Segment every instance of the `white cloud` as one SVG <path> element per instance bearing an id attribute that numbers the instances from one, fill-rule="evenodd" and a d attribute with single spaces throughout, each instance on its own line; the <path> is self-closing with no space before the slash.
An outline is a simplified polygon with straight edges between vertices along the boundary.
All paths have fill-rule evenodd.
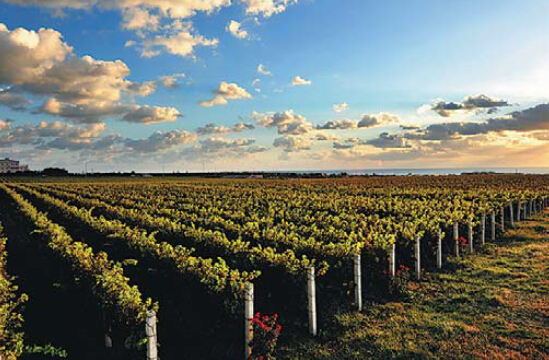
<path id="1" fill-rule="evenodd" d="M 294 86 L 305 85 L 311 85 L 313 81 L 307 80 L 299 76 L 295 76 L 292 80 L 291 84 Z"/>
<path id="2" fill-rule="evenodd" d="M 273 75 L 272 74 L 272 72 L 266 69 L 265 65 L 261 64 L 259 64 L 257 68 L 257 72 L 260 74 L 267 76 Z"/>
<path id="3" fill-rule="evenodd" d="M 227 134 L 233 132 L 241 132 L 245 130 L 251 130 L 255 129 L 254 125 L 248 123 L 240 122 L 231 127 L 222 126 L 211 123 L 207 124 L 203 127 L 196 128 L 196 132 L 199 136 L 203 135 L 222 134 Z"/>
<path id="4" fill-rule="evenodd" d="M 240 39 L 244 39 L 248 38 L 249 35 L 247 31 L 241 28 L 241 23 L 238 22 L 234 20 L 232 20 L 227 24 L 226 29 L 226 31 L 230 33 L 233 37 Z"/>
<path id="5" fill-rule="evenodd" d="M 348 110 L 349 107 L 347 103 L 341 103 L 339 104 L 334 104 L 333 107 L 333 111 L 334 111 L 338 113 Z"/>
<path id="6" fill-rule="evenodd" d="M 173 130 L 166 132 L 156 132 L 147 138 L 143 139 L 126 139 L 125 144 L 129 149 L 143 153 L 147 153 L 161 151 L 186 144 L 196 140 L 196 136 L 186 131 L 180 130 Z"/>
<path id="7" fill-rule="evenodd" d="M 252 97 L 246 90 L 234 83 L 229 83 L 222 81 L 219 86 L 218 89 L 214 90 L 215 97 L 208 101 L 200 102 L 200 106 L 205 107 L 211 107 L 217 105 L 226 105 L 228 102 L 228 100 L 251 99 Z"/>
<path id="8" fill-rule="evenodd" d="M 254 15 L 260 15 L 264 17 L 269 17 L 275 14 L 281 13 L 286 10 L 287 6 L 292 3 L 297 3 L 297 0 L 241 0 L 246 6 L 246 13 Z"/>
<path id="9" fill-rule="evenodd" d="M 217 39 L 208 39 L 195 32 L 191 22 L 185 22 L 182 29 L 170 34 L 162 35 L 156 35 L 153 39 L 148 39 L 143 42 L 143 47 L 141 51 L 141 56 L 146 57 L 153 57 L 159 55 L 163 49 L 164 50 L 171 54 L 186 57 L 190 57 L 194 56 L 194 50 L 196 46 L 215 47 L 219 44 Z"/>
<path id="10" fill-rule="evenodd" d="M 179 74 L 175 74 L 163 76 L 160 79 L 164 87 L 168 88 L 169 89 L 174 89 L 179 87 L 180 85 L 177 81 L 178 78 L 184 78 L 186 75 L 183 73 L 177 73 Z"/>
<path id="11" fill-rule="evenodd" d="M 160 17 L 157 15 L 151 15 L 149 11 L 146 9 L 138 7 L 129 7 L 122 10 L 123 20 L 122 27 L 127 30 L 143 30 L 154 31 L 158 29 L 160 22 Z"/>
<path id="12" fill-rule="evenodd" d="M 283 112 L 263 114 L 254 112 L 253 116 L 260 125 L 270 128 L 276 127 L 279 134 L 290 135 L 300 135 L 308 133 L 313 130 L 313 126 L 308 122 L 304 116 L 298 114 L 294 114 L 293 110 L 288 110 Z"/>
<path id="13" fill-rule="evenodd" d="M 273 143 L 274 147 L 282 148 L 286 153 L 297 152 L 306 150 L 310 150 L 312 144 L 311 140 L 305 137 L 301 136 L 295 136 L 287 135 L 282 137 L 276 138 Z"/>
<path id="14" fill-rule="evenodd" d="M 382 112 L 377 114 L 364 114 L 358 123 L 358 128 L 367 128 L 371 127 L 384 126 L 392 123 L 396 123 L 400 121 L 400 117 L 397 115 Z"/>
<path id="15" fill-rule="evenodd" d="M 121 119 L 127 122 L 135 123 L 148 124 L 152 124 L 168 122 L 175 122 L 178 118 L 182 116 L 180 112 L 176 108 L 170 107 L 165 107 L 151 106 L 145 105 L 143 106 L 138 106 L 133 110 L 124 115 L 125 116 Z"/>

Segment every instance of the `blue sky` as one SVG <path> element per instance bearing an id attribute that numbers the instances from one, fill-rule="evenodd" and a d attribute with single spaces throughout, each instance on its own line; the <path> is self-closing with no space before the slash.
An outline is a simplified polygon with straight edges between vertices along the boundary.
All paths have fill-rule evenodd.
<path id="1" fill-rule="evenodd" d="M 0 90 L 0 155 L 18 158 L 36 168 L 54 165 L 81 172 L 84 162 L 95 163 L 95 170 L 120 170 L 159 171 L 163 165 L 168 171 L 201 170 L 204 162 L 210 170 L 334 169 L 499 166 L 548 166 L 549 114 L 546 107 L 549 97 L 549 3 L 545 1 L 458 1 L 260 0 L 77 0 L 11 0 L 0 3 L 0 23 L 6 25 L 0 36 Z M 91 68 L 115 71 L 104 78 L 82 78 Z M 52 40 L 56 45 L 41 51 L 50 52 L 37 59 L 36 36 L 42 45 Z M 178 84 L 170 89 L 163 85 L 163 77 L 184 74 L 170 78 Z M 231 33 L 227 27 L 231 20 L 241 24 Z M 224 99 L 210 107 L 204 104 L 218 96 Z M 144 97 L 138 94 L 147 83 L 151 88 Z M 249 125 L 243 131 L 232 127 L 238 123 Z M 59 81 L 76 85 L 62 90 Z M 101 108 L 101 116 L 84 116 Z M 339 113 L 333 109 L 336 104 L 346 104 Z M 257 72 L 261 63 L 270 75 Z M 300 85 L 291 85 L 296 76 L 303 80 Z M 198 131 L 208 123 L 214 131 Z M 54 30 L 55 34 L 40 33 L 41 28 Z M 82 56 L 91 56 L 93 61 L 82 61 Z M 403 129 L 401 125 L 418 127 Z"/>

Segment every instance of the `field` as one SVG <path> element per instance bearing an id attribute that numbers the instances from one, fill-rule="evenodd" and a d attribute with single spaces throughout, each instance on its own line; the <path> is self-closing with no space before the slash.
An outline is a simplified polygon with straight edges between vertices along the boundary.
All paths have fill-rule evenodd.
<path id="1" fill-rule="evenodd" d="M 219 359 L 270 358 L 258 342 L 265 336 L 278 336 L 276 327 L 249 323 L 255 312 L 276 316 L 281 329 L 276 352 L 280 359 L 353 359 L 372 358 L 547 359 L 547 310 L 539 288 L 546 289 L 547 224 L 537 217 L 549 203 L 549 175 L 467 175 L 455 176 L 364 177 L 333 179 L 254 179 L 106 178 L 102 179 L 70 178 L 5 179 L 0 184 L 0 222 L 2 226 L 0 249 L 0 309 L 0 352 L 3 360 L 21 358 L 130 359 L 154 359 L 157 351 L 161 359 Z M 254 329 L 254 346 L 245 346 L 249 330 Z M 510 240 L 527 239 L 514 247 Z M 543 314 L 527 323 L 529 316 Z M 537 287 L 521 279 L 536 281 Z"/>

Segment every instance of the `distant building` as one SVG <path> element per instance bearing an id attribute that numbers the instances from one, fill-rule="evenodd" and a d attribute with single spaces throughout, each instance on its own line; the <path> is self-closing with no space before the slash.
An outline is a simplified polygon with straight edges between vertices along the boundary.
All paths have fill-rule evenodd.
<path id="1" fill-rule="evenodd" d="M 29 170 L 28 165 L 20 165 L 20 161 L 10 160 L 9 158 L 5 158 L 5 159 L 0 160 L 0 173 L 14 173 L 27 171 Z"/>

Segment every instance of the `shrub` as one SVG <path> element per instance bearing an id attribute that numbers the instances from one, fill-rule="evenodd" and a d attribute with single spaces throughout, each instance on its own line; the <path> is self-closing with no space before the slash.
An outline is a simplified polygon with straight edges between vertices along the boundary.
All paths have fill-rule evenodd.
<path id="1" fill-rule="evenodd" d="M 266 315 L 260 316 L 262 315 L 258 312 L 251 321 L 253 328 L 253 339 L 250 344 L 252 350 L 252 354 L 249 360 L 275 360 L 275 356 L 274 354 L 278 338 L 283 327 L 277 322 L 278 318 L 278 313 L 271 316 Z"/>

